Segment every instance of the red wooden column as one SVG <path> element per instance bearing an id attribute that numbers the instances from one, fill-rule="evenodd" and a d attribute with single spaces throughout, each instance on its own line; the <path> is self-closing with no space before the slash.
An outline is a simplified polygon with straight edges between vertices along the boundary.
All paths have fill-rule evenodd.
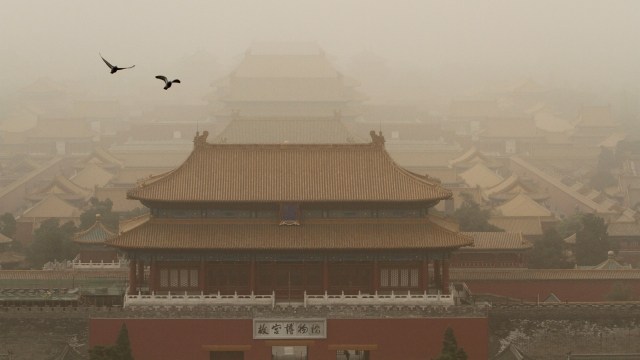
<path id="1" fill-rule="evenodd" d="M 439 260 L 434 260 L 433 264 L 434 270 L 434 280 L 436 288 L 441 289 L 442 282 L 441 279 L 441 270 L 440 272 L 441 261 Z"/>
<path id="2" fill-rule="evenodd" d="M 137 283 L 140 288 L 143 284 L 144 282 L 144 260 L 140 259 L 139 261 L 138 259 L 138 272 Z"/>
<path id="3" fill-rule="evenodd" d="M 135 256 L 130 259 L 129 268 L 129 294 L 137 294 L 137 289 L 136 272 L 137 264 Z"/>
<path id="4" fill-rule="evenodd" d="M 428 255 L 425 255 L 422 262 L 422 290 L 428 292 L 429 286 L 429 264 Z"/>
<path id="5" fill-rule="evenodd" d="M 251 257 L 250 268 L 250 272 L 249 287 L 249 291 L 255 293 L 256 289 L 255 278 L 256 280 L 256 268 L 255 257 Z"/>
<path id="6" fill-rule="evenodd" d="M 445 294 L 449 294 L 449 260 L 445 258 L 442 262 L 442 289 L 443 287 L 442 293 Z"/>
<path id="7" fill-rule="evenodd" d="M 200 263 L 199 275 L 198 280 L 198 285 L 199 289 L 203 294 L 205 291 L 205 283 L 206 285 L 205 279 L 206 273 L 205 262 L 204 258 L 201 258 Z"/>
<path id="8" fill-rule="evenodd" d="M 329 277 L 328 260 L 326 255 L 323 260 L 323 292 L 328 292 L 329 284 Z"/>
<path id="9" fill-rule="evenodd" d="M 380 273 L 379 266 L 377 258 L 375 258 L 373 262 L 373 284 L 372 288 L 375 293 L 379 290 L 380 280 Z"/>
<path id="10" fill-rule="evenodd" d="M 150 265 L 149 284 L 148 284 L 150 292 L 154 292 L 156 289 L 157 273 L 155 256 L 153 257 L 152 257 Z"/>

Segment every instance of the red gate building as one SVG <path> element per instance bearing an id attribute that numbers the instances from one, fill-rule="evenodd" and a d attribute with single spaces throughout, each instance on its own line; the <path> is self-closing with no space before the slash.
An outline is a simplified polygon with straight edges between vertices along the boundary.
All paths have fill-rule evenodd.
<path id="1" fill-rule="evenodd" d="M 266 145 L 214 144 L 206 143 L 207 132 L 194 138 L 194 150 L 187 160 L 173 171 L 144 180 L 127 194 L 130 199 L 137 199 L 151 210 L 147 221 L 109 240 L 109 244 L 125 252 L 130 260 L 129 286 L 124 306 L 131 309 L 167 309 L 167 317 L 176 309 L 200 309 L 198 320 L 169 319 L 156 312 L 151 319 L 93 319 L 91 326 L 91 345 L 112 343 L 122 322 L 128 323 L 135 359 L 157 359 L 147 353 L 171 353 L 168 338 L 179 339 L 183 353 L 196 355 L 166 357 L 192 359 L 261 359 L 270 353 L 273 359 L 393 359 L 389 354 L 405 354 L 405 359 L 427 359 L 438 355 L 445 327 L 452 326 L 473 359 L 487 357 L 486 317 L 467 307 L 457 306 L 449 281 L 449 260 L 452 250 L 472 243 L 471 237 L 445 229 L 430 221 L 429 209 L 452 194 L 432 179 L 402 169 L 392 161 L 385 149 L 383 135 L 372 132 L 372 142 L 364 144 Z M 146 341 L 152 341 L 156 350 L 147 349 Z"/>

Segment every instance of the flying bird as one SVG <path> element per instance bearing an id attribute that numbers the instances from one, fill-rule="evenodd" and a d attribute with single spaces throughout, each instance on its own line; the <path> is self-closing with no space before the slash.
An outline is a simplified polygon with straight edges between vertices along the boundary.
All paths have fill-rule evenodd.
<path id="1" fill-rule="evenodd" d="M 117 72 L 119 70 L 129 69 L 135 67 L 135 65 L 128 67 L 124 67 L 124 68 L 112 65 L 100 54 L 100 56 L 105 63 L 110 69 L 111 70 L 110 73 L 113 74 Z"/>
<path id="2" fill-rule="evenodd" d="M 168 80 L 167 77 L 160 75 L 157 76 L 154 77 L 161 80 L 163 80 L 165 83 L 164 90 L 165 90 L 169 89 L 172 85 L 174 83 L 181 83 L 180 79 Z"/>

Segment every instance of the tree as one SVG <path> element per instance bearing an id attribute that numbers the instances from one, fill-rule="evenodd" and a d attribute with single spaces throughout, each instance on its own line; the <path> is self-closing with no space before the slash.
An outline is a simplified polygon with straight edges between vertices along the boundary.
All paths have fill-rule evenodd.
<path id="1" fill-rule="evenodd" d="M 562 218 L 560 222 L 555 227 L 558 232 L 561 238 L 565 238 L 574 234 L 582 227 L 582 219 L 583 213 L 578 212 L 570 216 Z"/>
<path id="2" fill-rule="evenodd" d="M 598 170 L 598 171 L 590 177 L 589 183 L 593 188 L 599 191 L 602 191 L 607 188 L 613 186 L 617 184 L 617 180 L 610 172 L 606 171 L 602 171 Z"/>
<path id="3" fill-rule="evenodd" d="M 457 220 L 460 226 L 460 231 L 476 231 L 480 232 L 501 231 L 505 231 L 487 222 L 490 216 L 490 211 L 487 209 L 481 209 L 478 203 L 475 202 L 469 194 L 462 193 L 463 201 L 460 207 L 455 211 L 453 215 Z"/>
<path id="4" fill-rule="evenodd" d="M 438 357 L 433 360 L 467 360 L 467 355 L 463 348 L 457 346 L 457 342 L 452 328 L 448 327 L 444 334 L 443 347 L 441 352 Z"/>
<path id="5" fill-rule="evenodd" d="M 133 355 L 132 357 L 130 342 L 127 328 L 125 323 L 123 323 L 117 338 L 115 346 L 116 354 L 118 355 L 118 359 L 123 360 L 133 360 Z"/>
<path id="6" fill-rule="evenodd" d="M 118 215 L 112 212 L 113 202 L 109 199 L 101 201 L 94 197 L 89 200 L 91 207 L 85 211 L 80 216 L 80 230 L 84 230 L 89 228 L 95 223 L 97 214 L 100 214 L 101 222 L 110 229 L 116 231 L 119 225 L 119 219 Z"/>
<path id="7" fill-rule="evenodd" d="M 577 265 L 596 265 L 607 259 L 608 251 L 613 249 L 608 240 L 607 227 L 603 219 L 593 214 L 582 214 L 580 223 L 581 227 L 576 233 L 575 256 Z"/>
<path id="8" fill-rule="evenodd" d="M 0 216 L 0 233 L 12 239 L 15 234 L 16 230 L 16 221 L 12 214 L 8 212 L 7 212 Z"/>
<path id="9" fill-rule="evenodd" d="M 89 360 L 111 360 L 118 359 L 113 346 L 103 346 L 97 345 L 90 349 L 89 350 Z"/>
<path id="10" fill-rule="evenodd" d="M 73 236 L 77 230 L 76 226 L 70 221 L 60 226 L 57 219 L 53 218 L 44 221 L 34 232 L 34 239 L 27 250 L 27 257 L 32 267 L 41 267 L 47 262 L 56 260 L 60 261 L 73 259 L 77 253 L 77 247 L 72 240 Z"/>
<path id="11" fill-rule="evenodd" d="M 529 258 L 529 264 L 531 268 L 550 269 L 557 269 L 570 268 L 571 264 L 566 259 L 564 253 L 564 245 L 563 240 L 557 230 L 553 229 L 549 229 L 544 232 L 543 238 L 536 242 L 535 242 Z"/>
<path id="12" fill-rule="evenodd" d="M 115 344 L 110 346 L 102 346 L 98 345 L 89 350 L 89 354 L 90 360 L 134 360 L 131 350 L 127 327 L 125 323 L 123 323 L 120 330 Z"/>
<path id="13" fill-rule="evenodd" d="M 597 169 L 599 171 L 609 172 L 617 167 L 617 163 L 616 157 L 614 153 L 611 149 L 605 147 L 601 147 L 601 150 L 598 158 Z"/>
<path id="14" fill-rule="evenodd" d="M 14 239 L 16 232 L 16 221 L 12 213 L 7 212 L 0 216 L 0 233 L 10 238 L 10 239 Z M 22 251 L 22 243 L 14 240 L 11 244 L 12 250 Z"/>
<path id="15" fill-rule="evenodd" d="M 612 150 L 605 147 L 601 147 L 601 151 L 599 155 L 596 171 L 590 178 L 590 185 L 595 189 L 601 191 L 610 186 L 616 185 L 617 181 L 612 172 L 616 167 L 618 162 Z"/>

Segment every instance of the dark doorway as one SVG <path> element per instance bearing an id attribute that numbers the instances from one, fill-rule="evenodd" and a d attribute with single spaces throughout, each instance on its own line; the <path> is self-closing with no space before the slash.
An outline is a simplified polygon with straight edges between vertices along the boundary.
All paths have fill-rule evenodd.
<path id="1" fill-rule="evenodd" d="M 214 351 L 210 352 L 210 360 L 244 360 L 244 352 L 240 351 Z"/>

